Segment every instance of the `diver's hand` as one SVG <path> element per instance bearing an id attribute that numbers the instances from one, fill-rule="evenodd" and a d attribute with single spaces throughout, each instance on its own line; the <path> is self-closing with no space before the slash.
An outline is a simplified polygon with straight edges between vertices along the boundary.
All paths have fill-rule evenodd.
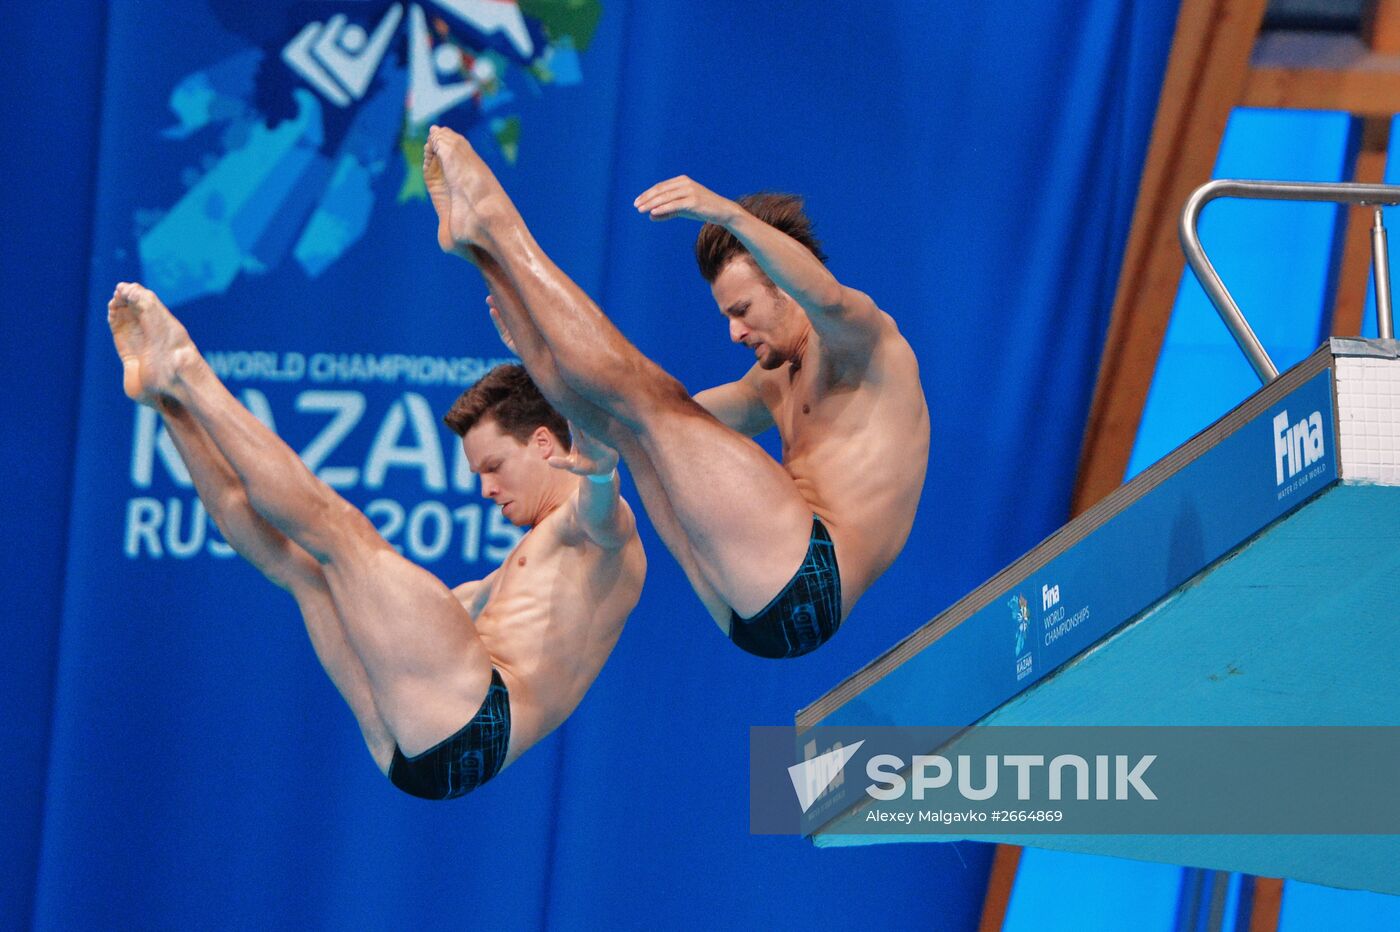
<path id="1" fill-rule="evenodd" d="M 493 296 L 488 295 L 486 299 L 491 319 L 497 330 L 498 334 L 509 351 L 519 356 L 514 342 L 496 306 Z"/>
<path id="2" fill-rule="evenodd" d="M 648 214 L 653 221 L 662 221 L 681 217 L 726 226 L 743 213 L 743 208 L 733 201 L 723 197 L 685 176 L 678 176 L 657 184 L 645 191 L 634 200 L 634 206 L 640 213 Z"/>
<path id="3" fill-rule="evenodd" d="M 547 462 L 550 466 L 586 477 L 601 477 L 610 475 L 616 468 L 619 461 L 619 454 L 612 448 L 594 438 L 570 423 L 572 446 L 567 455 L 550 457 Z"/>

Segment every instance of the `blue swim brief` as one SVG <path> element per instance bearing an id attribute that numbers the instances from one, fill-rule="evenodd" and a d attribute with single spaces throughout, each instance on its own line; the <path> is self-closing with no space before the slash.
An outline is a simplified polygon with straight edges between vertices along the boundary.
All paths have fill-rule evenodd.
<path id="1" fill-rule="evenodd" d="M 752 618 L 746 619 L 731 611 L 730 637 L 734 644 L 747 652 L 766 658 L 788 658 L 803 655 L 817 648 L 832 637 L 841 623 L 841 590 L 840 575 L 831 538 L 820 518 L 814 516 L 808 552 L 796 574 L 769 604 Z"/>
<path id="2" fill-rule="evenodd" d="M 483 784 L 499 772 L 507 754 L 510 731 L 510 711 L 508 691 L 498 672 L 493 667 L 491 684 L 480 709 L 461 730 L 413 758 L 405 757 L 396 744 L 388 774 L 392 783 L 405 792 L 421 798 L 439 800 L 461 796 Z"/>

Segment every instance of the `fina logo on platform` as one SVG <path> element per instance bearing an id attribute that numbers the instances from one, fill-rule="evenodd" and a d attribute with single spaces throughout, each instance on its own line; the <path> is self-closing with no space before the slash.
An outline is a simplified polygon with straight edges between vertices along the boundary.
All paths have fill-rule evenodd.
<path id="1" fill-rule="evenodd" d="M 1294 423 L 1290 423 L 1288 411 L 1283 410 L 1273 418 L 1274 449 L 1276 472 L 1276 485 L 1282 486 L 1286 479 L 1290 479 L 1324 457 L 1325 452 L 1323 422 L 1319 410 Z"/>

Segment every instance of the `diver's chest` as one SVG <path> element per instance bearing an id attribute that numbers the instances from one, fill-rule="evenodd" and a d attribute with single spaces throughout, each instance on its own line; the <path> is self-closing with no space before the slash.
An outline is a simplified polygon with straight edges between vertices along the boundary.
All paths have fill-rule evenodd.
<path id="1" fill-rule="evenodd" d="M 552 555 L 549 547 L 541 546 L 543 542 L 536 539 L 540 529 L 534 529 L 527 534 L 502 562 L 493 582 L 491 598 L 506 596 L 522 588 L 528 588 L 531 580 L 547 570 L 546 563 L 550 562 Z"/>
<path id="2" fill-rule="evenodd" d="M 821 431 L 834 422 L 851 403 L 856 386 L 845 386 L 828 377 L 817 367 L 800 370 L 787 384 L 781 386 L 778 404 L 774 406 L 774 420 L 783 436 L 785 447 L 798 445 L 805 434 L 811 430 Z"/>

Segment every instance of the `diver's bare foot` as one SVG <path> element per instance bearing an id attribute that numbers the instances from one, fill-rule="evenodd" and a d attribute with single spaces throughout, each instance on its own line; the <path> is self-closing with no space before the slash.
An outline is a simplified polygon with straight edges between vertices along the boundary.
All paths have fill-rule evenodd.
<path id="1" fill-rule="evenodd" d="M 465 256 L 467 246 L 486 246 L 488 220 L 513 212 L 514 208 L 505 192 L 488 167 L 461 135 L 444 127 L 432 126 L 425 146 L 424 167 L 425 180 L 439 217 L 439 244 L 446 251 Z"/>
<path id="2" fill-rule="evenodd" d="M 162 397 L 171 391 L 183 368 L 199 357 L 185 329 L 151 291 L 138 284 L 122 282 L 118 284 L 108 306 L 108 320 L 116 347 L 123 364 L 123 387 L 126 394 L 135 401 L 152 406 L 158 405 Z"/>
<path id="3" fill-rule="evenodd" d="M 451 232 L 451 201 L 441 162 L 431 139 L 424 144 L 422 169 L 426 188 L 438 218 L 437 238 L 441 249 L 445 252 L 468 258 L 466 247 L 458 245 Z"/>

